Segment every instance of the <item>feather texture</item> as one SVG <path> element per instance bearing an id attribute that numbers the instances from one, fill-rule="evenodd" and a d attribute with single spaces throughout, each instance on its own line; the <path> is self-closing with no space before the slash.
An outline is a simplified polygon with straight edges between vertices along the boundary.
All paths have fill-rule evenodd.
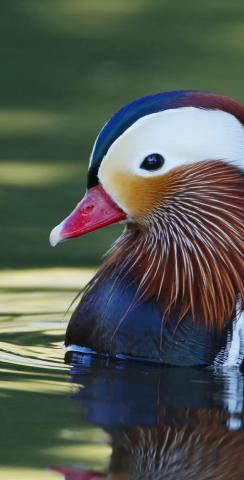
<path id="1" fill-rule="evenodd" d="M 122 235 L 110 251 L 106 260 L 91 283 L 102 282 L 111 275 L 119 283 L 128 272 L 138 287 L 133 301 L 134 305 L 146 300 L 158 301 L 162 322 L 166 323 L 174 311 L 178 310 L 178 323 L 182 320 L 187 313 L 191 312 L 193 319 L 198 319 L 202 324 L 211 329 L 216 327 L 221 330 L 230 319 L 235 308 L 237 300 L 241 300 L 242 308 L 244 296 L 244 268 L 243 249 L 244 227 L 244 179 L 241 171 L 221 161 L 207 161 L 192 165 L 181 167 L 169 172 L 167 189 L 162 192 L 160 182 L 157 178 L 153 178 L 154 188 L 149 189 L 151 198 L 144 198 L 144 202 L 155 205 L 151 212 L 138 218 L 136 223 L 129 224 Z M 143 197 L 147 197 L 146 190 Z"/>

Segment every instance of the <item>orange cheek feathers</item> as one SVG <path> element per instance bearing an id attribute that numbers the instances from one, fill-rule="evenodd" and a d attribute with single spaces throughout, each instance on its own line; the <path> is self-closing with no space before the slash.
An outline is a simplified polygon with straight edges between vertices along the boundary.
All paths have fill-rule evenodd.
<path id="1" fill-rule="evenodd" d="M 165 198 L 173 193 L 174 175 L 170 172 L 159 176 L 149 177 L 141 177 L 128 173 L 111 171 L 106 173 L 106 178 L 105 176 L 101 179 L 105 189 L 127 214 L 139 221 L 150 214 Z"/>

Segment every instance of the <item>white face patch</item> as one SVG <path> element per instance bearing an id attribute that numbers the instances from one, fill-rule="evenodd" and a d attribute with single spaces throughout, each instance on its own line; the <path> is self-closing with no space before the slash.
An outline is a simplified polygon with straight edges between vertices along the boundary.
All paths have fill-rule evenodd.
<path id="1" fill-rule="evenodd" d="M 150 177 L 164 174 L 175 167 L 206 160 L 223 160 L 244 168 L 244 128 L 234 115 L 218 110 L 208 110 L 192 107 L 184 107 L 165 111 L 148 115 L 138 120 L 130 127 L 111 145 L 100 166 L 98 175 L 101 182 L 106 186 L 106 172 L 110 169 L 138 176 Z M 163 156 L 165 161 L 162 167 L 154 171 L 149 171 L 139 168 L 144 158 L 153 153 L 157 153 Z"/>

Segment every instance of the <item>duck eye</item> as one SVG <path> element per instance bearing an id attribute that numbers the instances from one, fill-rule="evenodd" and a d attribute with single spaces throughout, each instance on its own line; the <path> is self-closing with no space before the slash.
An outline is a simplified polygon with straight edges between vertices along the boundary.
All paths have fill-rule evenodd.
<path id="1" fill-rule="evenodd" d="M 144 158 L 143 162 L 141 163 L 140 168 L 144 169 L 148 171 L 153 171 L 157 170 L 162 167 L 165 161 L 162 155 L 157 153 L 152 153 Z"/>

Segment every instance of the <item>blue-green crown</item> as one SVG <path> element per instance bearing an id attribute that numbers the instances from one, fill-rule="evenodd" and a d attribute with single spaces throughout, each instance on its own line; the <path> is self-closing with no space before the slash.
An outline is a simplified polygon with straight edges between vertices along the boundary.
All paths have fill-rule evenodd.
<path id="1" fill-rule="evenodd" d="M 90 188 L 98 183 L 98 177 L 97 179 L 98 170 L 103 158 L 114 141 L 137 120 L 144 116 L 164 110 L 187 106 L 195 106 L 200 108 L 219 109 L 232 113 L 244 123 L 244 112 L 243 107 L 235 101 L 223 96 L 205 92 L 190 90 L 179 90 L 155 94 L 139 98 L 128 104 L 115 113 L 105 125 L 102 129 L 97 138 L 92 154 L 91 162 L 89 166 L 87 187 Z"/>

